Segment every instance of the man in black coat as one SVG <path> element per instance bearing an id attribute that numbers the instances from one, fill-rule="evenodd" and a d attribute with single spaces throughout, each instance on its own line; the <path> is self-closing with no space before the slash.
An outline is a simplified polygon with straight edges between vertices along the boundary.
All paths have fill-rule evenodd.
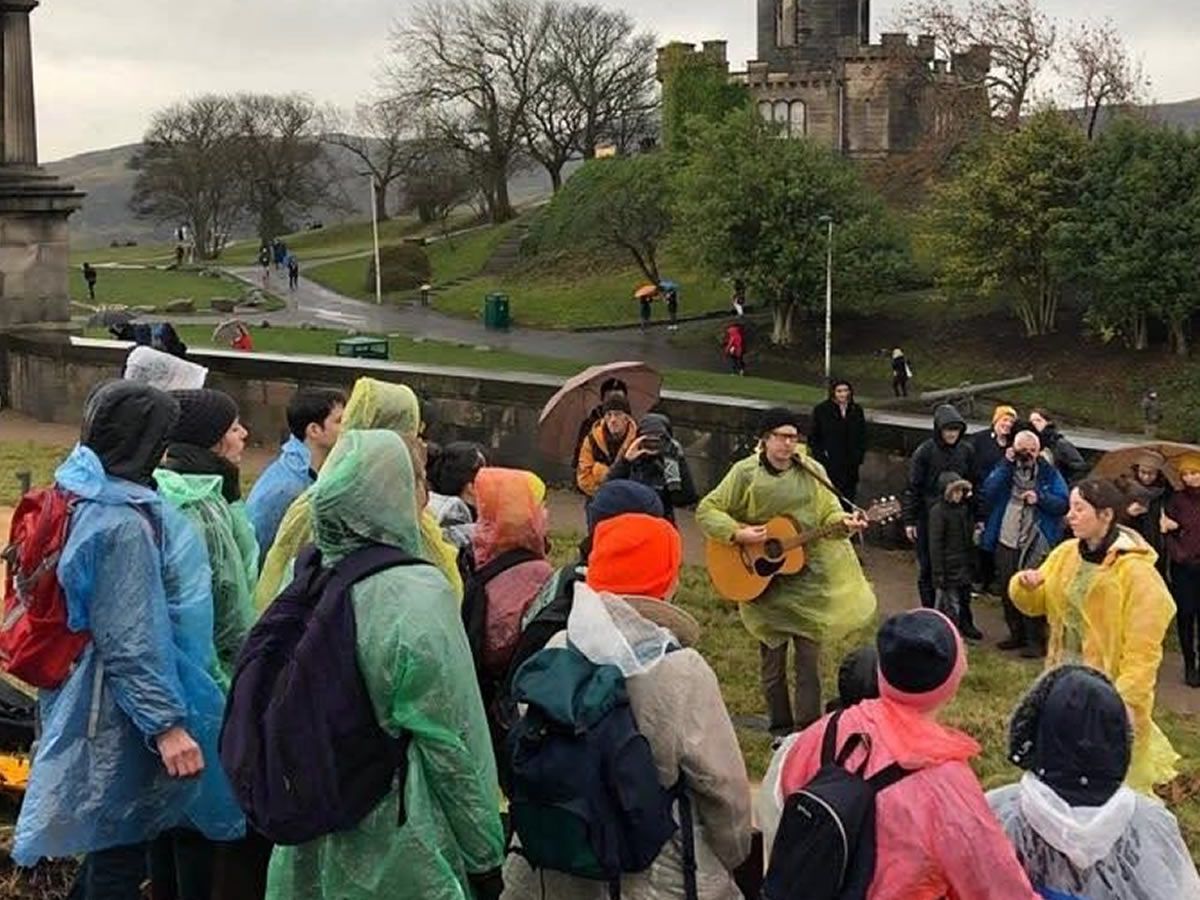
<path id="1" fill-rule="evenodd" d="M 918 587 L 922 605 L 927 608 L 935 607 L 935 593 L 929 544 L 929 512 L 933 505 L 941 499 L 944 489 L 938 485 L 941 476 L 947 472 L 962 473 L 972 471 L 973 454 L 971 444 L 963 439 L 966 429 L 966 422 L 956 408 L 950 405 L 942 405 L 935 410 L 932 436 L 920 445 L 910 459 L 908 483 L 904 493 L 903 512 L 906 535 L 916 546 L 919 569 Z"/>
<path id="2" fill-rule="evenodd" d="M 831 381 L 828 399 L 814 407 L 808 445 L 813 458 L 823 465 L 832 484 L 850 501 L 855 502 L 859 478 L 859 470 L 864 460 L 866 449 L 866 422 L 863 408 L 855 402 L 852 384 L 846 380 Z"/>

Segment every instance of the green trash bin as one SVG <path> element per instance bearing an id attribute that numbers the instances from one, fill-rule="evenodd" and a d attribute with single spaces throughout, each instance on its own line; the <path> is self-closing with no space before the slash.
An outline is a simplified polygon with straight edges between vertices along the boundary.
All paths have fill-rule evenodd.
<path id="1" fill-rule="evenodd" d="M 492 330 L 507 330 L 510 325 L 509 296 L 502 293 L 490 293 L 485 297 L 484 318 L 485 327 Z"/>

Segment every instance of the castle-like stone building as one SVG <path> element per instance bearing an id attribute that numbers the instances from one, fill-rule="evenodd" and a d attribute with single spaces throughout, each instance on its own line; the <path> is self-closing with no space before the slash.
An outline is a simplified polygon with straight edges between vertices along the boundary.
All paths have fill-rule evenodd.
<path id="1" fill-rule="evenodd" d="M 989 107 L 984 79 L 990 67 L 990 49 L 979 46 L 946 60 L 936 58 L 934 37 L 922 36 L 913 41 L 905 34 L 883 34 L 878 45 L 870 42 L 870 0 L 757 0 L 757 59 L 748 62 L 746 71 L 731 73 L 731 79 L 747 86 L 762 116 L 781 125 L 784 135 L 821 141 L 850 158 L 881 159 L 916 151 L 926 139 L 947 132 L 964 117 L 985 116 Z M 725 41 L 706 41 L 696 52 L 729 71 Z"/>

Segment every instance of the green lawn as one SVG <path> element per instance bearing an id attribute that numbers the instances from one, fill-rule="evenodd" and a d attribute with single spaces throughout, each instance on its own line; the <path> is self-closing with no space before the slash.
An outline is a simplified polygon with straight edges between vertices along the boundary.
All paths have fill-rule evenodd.
<path id="1" fill-rule="evenodd" d="M 389 341 L 391 360 L 398 362 L 524 372 L 565 377 L 578 373 L 584 366 L 572 360 L 497 350 L 481 350 L 467 345 L 427 340 L 421 341 L 403 337 L 391 337 Z M 824 398 L 824 392 L 809 386 L 700 371 L 671 369 L 664 372 L 665 386 L 669 389 L 810 405 Z M 346 334 L 340 331 L 290 328 L 255 328 L 253 334 L 256 350 L 262 352 L 333 356 L 336 341 Z M 185 343 L 198 347 L 212 346 L 212 328 L 184 325 L 176 327 Z M 92 331 L 89 336 L 104 337 L 102 331 Z"/>
<path id="2" fill-rule="evenodd" d="M 426 246 L 433 273 L 431 281 L 436 286 L 461 278 L 476 275 L 516 224 L 515 220 L 500 226 L 480 229 L 451 238 L 438 240 Z M 343 295 L 363 299 L 374 299 L 374 286 L 367 282 L 371 258 L 369 249 L 355 257 L 322 264 L 306 270 L 305 275 L 320 284 Z M 411 300 L 417 291 L 411 289 L 384 294 L 385 300 L 392 302 Z"/>
<path id="3" fill-rule="evenodd" d="M 112 305 L 163 307 L 172 300 L 188 298 L 195 300 L 198 312 L 209 309 L 209 301 L 215 298 L 239 299 L 246 289 L 242 283 L 226 276 L 214 277 L 203 276 L 194 271 L 172 271 L 153 269 L 98 269 L 97 304 Z M 70 276 L 70 294 L 73 301 L 90 304 L 86 284 L 81 273 L 77 269 Z"/>
<path id="4" fill-rule="evenodd" d="M 175 262 L 175 244 L 154 243 L 137 245 L 132 247 L 116 247 L 81 249 L 72 248 L 70 255 L 70 266 L 77 271 L 86 261 L 93 264 L 110 263 L 117 263 L 135 265 L 160 265 Z"/>

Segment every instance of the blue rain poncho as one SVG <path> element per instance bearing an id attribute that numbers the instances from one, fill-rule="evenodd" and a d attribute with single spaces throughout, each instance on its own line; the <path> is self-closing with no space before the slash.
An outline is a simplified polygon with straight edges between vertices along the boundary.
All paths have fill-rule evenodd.
<path id="1" fill-rule="evenodd" d="M 91 631 L 93 638 L 62 688 L 39 693 L 42 731 L 16 830 L 13 858 L 21 866 L 33 865 L 42 857 L 63 857 L 150 840 L 169 827 L 192 827 L 214 840 L 232 840 L 244 834 L 244 824 L 219 765 L 216 750 L 225 699 L 209 673 L 213 656 L 208 567 L 197 535 L 150 488 L 107 476 L 95 452 L 80 445 L 56 472 L 57 484 L 79 497 L 57 573 L 67 598 L 70 628 Z M 170 779 L 154 747 L 154 737 L 177 725 L 184 726 L 202 747 L 207 770 L 199 779 Z"/>
<path id="2" fill-rule="evenodd" d="M 398 798 L 393 791 L 357 827 L 296 847 L 277 847 L 271 859 L 267 900 L 366 900 L 385 896 L 390 900 L 467 900 L 473 896 L 467 875 L 493 871 L 504 861 L 504 837 L 499 815 L 499 791 L 490 737 L 457 602 L 448 582 L 434 565 L 393 568 L 357 584 L 353 591 L 359 664 L 380 724 L 392 736 L 405 729 L 412 734 L 405 791 L 406 825 L 397 828 Z M 315 537 L 326 560 L 333 563 L 369 542 L 387 543 L 416 556 L 422 550 L 411 461 L 402 439 L 388 431 L 344 432 L 312 491 Z"/>
<path id="3" fill-rule="evenodd" d="M 287 509 L 313 483 L 310 450 L 302 440 L 292 436 L 282 447 L 279 456 L 264 470 L 255 484 L 246 502 L 248 516 L 253 526 L 260 551 L 260 562 L 271 547 Z"/>
<path id="4" fill-rule="evenodd" d="M 222 494 L 222 477 L 218 475 L 184 474 L 166 469 L 157 469 L 155 475 L 161 496 L 185 514 L 204 540 L 211 572 L 211 594 L 213 606 L 213 625 L 212 634 L 216 649 L 216 675 L 222 687 L 228 689 L 242 647 L 256 618 L 253 596 L 258 567 L 258 547 L 243 502 L 228 503 Z"/>

